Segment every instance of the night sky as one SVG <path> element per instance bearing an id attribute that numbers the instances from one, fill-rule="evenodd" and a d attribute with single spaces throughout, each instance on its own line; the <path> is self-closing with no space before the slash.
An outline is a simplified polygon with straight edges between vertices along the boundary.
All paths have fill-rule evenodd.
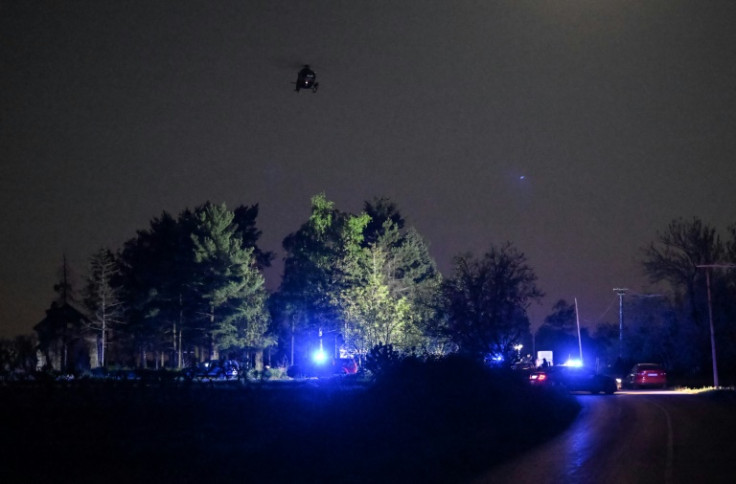
<path id="1" fill-rule="evenodd" d="M 341 210 L 359 212 L 365 200 L 388 196 L 425 238 L 442 272 L 449 276 L 452 257 L 467 250 L 480 255 L 491 245 L 510 241 L 527 256 L 547 297 L 530 311 L 536 328 L 557 298 L 578 299 L 581 322 L 591 328 L 601 321 L 617 321 L 615 286 L 650 291 L 638 261 L 643 247 L 674 218 L 698 216 L 723 232 L 736 218 L 736 2 L 667 0 L 438 0 L 374 1 L 347 0 L 137 1 L 2 1 L 0 10 L 0 337 L 30 332 L 52 302 L 64 253 L 80 278 L 85 273 L 88 257 L 101 245 L 116 250 L 165 210 L 175 215 L 206 201 L 260 206 L 261 246 L 282 256 L 281 241 L 308 219 L 311 196 L 323 191 Z M 318 73 L 319 93 L 294 92 L 295 73 L 306 62 Z M 281 262 L 266 274 L 269 287 L 278 288 Z"/>

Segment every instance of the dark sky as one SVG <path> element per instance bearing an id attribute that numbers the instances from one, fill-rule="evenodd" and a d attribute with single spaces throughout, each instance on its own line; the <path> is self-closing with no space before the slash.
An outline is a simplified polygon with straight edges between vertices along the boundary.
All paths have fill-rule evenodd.
<path id="1" fill-rule="evenodd" d="M 323 191 L 340 209 L 356 212 L 371 198 L 387 195 L 427 240 L 440 268 L 448 275 L 452 256 L 467 250 L 479 255 L 491 245 L 509 241 L 526 254 L 547 296 L 531 313 L 537 327 L 557 298 L 578 299 L 582 323 L 591 327 L 602 320 L 617 321 L 615 286 L 644 291 L 648 286 L 638 263 L 641 248 L 675 217 L 700 217 L 723 231 L 736 220 L 736 2 L 668 0 L 491 0 L 147 1 L 0 1 L 0 221 L 0 337 L 29 332 L 50 304 L 64 253 L 82 276 L 90 253 L 101 246 L 117 249 L 164 210 L 174 214 L 208 200 L 230 206 L 259 204 L 263 248 L 281 252 L 281 240 L 308 218 L 310 196 Z M 310 63 L 319 76 L 320 91 L 295 93 L 292 84 L 302 63 Z M 281 266 L 267 274 L 269 287 L 277 287 Z"/>

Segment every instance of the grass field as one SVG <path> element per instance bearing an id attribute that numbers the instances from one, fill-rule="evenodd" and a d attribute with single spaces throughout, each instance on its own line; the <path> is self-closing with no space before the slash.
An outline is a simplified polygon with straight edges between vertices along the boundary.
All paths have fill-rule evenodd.
<path id="1" fill-rule="evenodd" d="M 374 383 L 363 383 L 348 378 L 262 383 L 223 382 L 217 383 L 86 381 L 4 385 L 0 389 L 2 417 L 0 482 L 155 482 L 160 483 L 275 482 L 334 483 L 391 482 L 466 482 L 478 473 L 557 433 L 575 417 L 579 406 L 569 395 L 531 388 L 512 372 L 494 372 L 457 363 L 403 368 Z"/>

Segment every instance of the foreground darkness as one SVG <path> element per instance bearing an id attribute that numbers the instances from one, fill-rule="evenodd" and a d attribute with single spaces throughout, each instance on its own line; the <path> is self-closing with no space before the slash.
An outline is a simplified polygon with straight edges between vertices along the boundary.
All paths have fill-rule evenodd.
<path id="1" fill-rule="evenodd" d="M 165 381 L 91 381 L 8 384 L 0 388 L 2 417 L 0 482 L 28 482 L 320 482 L 462 482 L 560 431 L 576 416 L 579 406 L 567 395 L 534 391 L 514 374 L 481 372 L 452 377 L 446 368 L 426 372 L 409 368 L 371 386 L 348 379 L 261 383 L 224 382 L 212 383 Z"/>

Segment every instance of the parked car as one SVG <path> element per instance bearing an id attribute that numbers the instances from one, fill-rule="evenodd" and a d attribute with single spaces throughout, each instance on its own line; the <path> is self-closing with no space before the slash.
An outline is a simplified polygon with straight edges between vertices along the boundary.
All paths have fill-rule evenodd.
<path id="1" fill-rule="evenodd" d="M 350 375 L 357 373 L 359 367 L 354 357 L 348 358 L 341 358 L 336 361 L 340 368 L 340 374 Z"/>
<path id="2" fill-rule="evenodd" d="M 201 380 L 235 380 L 239 378 L 240 374 L 240 368 L 238 363 L 233 360 L 225 360 L 221 361 L 213 360 L 199 363 L 195 366 L 184 370 L 184 373 L 187 378 Z"/>
<path id="3" fill-rule="evenodd" d="M 548 368 L 535 371 L 529 375 L 529 380 L 532 385 L 539 386 L 559 386 L 571 391 L 581 391 L 593 393 L 598 393 L 613 394 L 617 389 L 617 385 L 615 379 L 609 376 L 597 373 L 589 369 L 583 367 L 561 366 L 553 366 Z"/>
<path id="4" fill-rule="evenodd" d="M 626 376 L 621 385 L 626 388 L 632 388 L 634 389 L 648 387 L 667 388 L 667 373 L 661 365 L 654 363 L 636 363 Z"/>

